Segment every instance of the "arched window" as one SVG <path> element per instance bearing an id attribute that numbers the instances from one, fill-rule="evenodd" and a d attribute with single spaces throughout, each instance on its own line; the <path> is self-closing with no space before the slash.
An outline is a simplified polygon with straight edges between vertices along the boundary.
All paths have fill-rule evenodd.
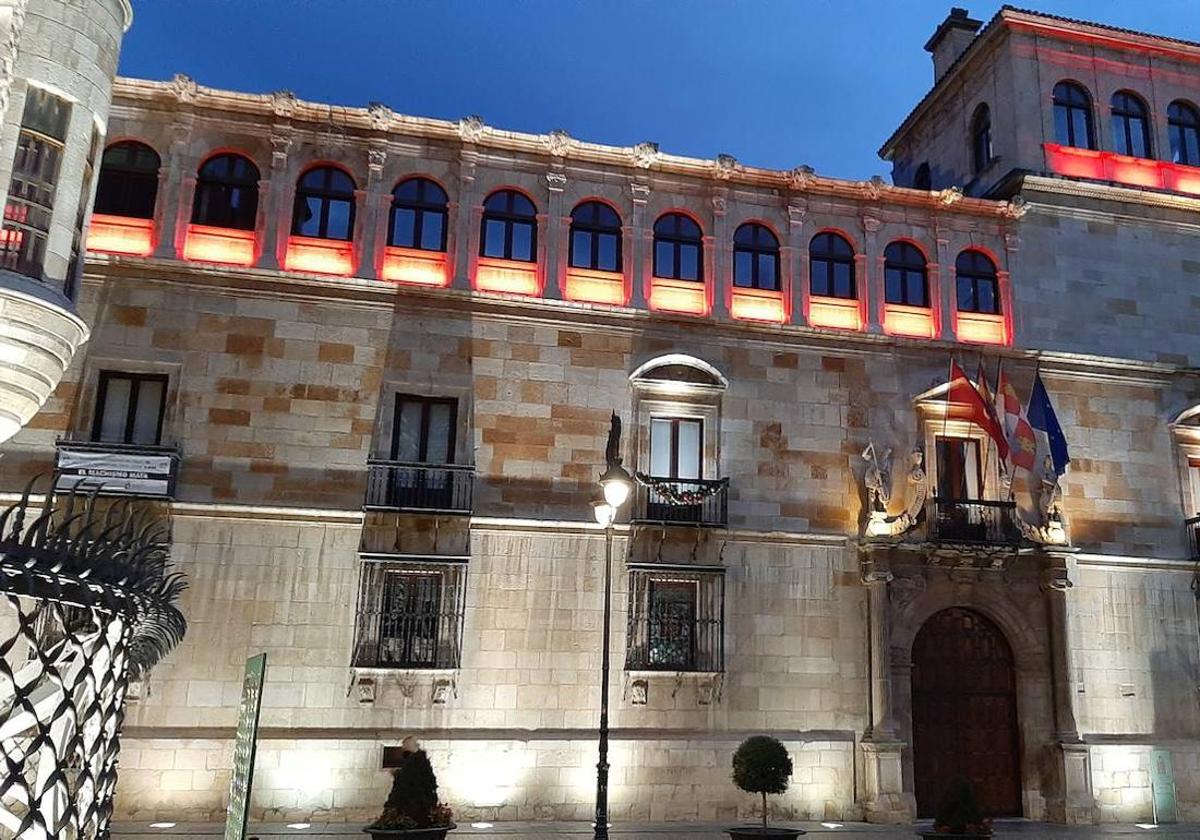
<path id="1" fill-rule="evenodd" d="M 682 213 L 668 213 L 660 217 L 654 224 L 654 245 L 653 272 L 655 277 L 693 281 L 703 281 L 703 246 L 701 229 L 694 220 Z"/>
<path id="2" fill-rule="evenodd" d="M 1171 158 L 1173 162 L 1191 166 L 1200 166 L 1200 113 L 1189 103 L 1178 100 L 1168 106 L 1168 121 L 1171 151 Z"/>
<path id="3" fill-rule="evenodd" d="M 1053 103 L 1056 140 L 1060 145 L 1091 149 L 1095 148 L 1092 125 L 1092 109 L 1090 97 L 1085 89 L 1075 83 L 1063 81 L 1057 84 L 1053 90 Z"/>
<path id="4" fill-rule="evenodd" d="M 923 162 L 917 168 L 912 181 L 912 188 L 920 190 L 928 190 L 932 189 L 932 180 L 930 167 L 928 162 Z"/>
<path id="5" fill-rule="evenodd" d="M 921 251 L 909 242 L 891 242 L 884 251 L 885 297 L 887 303 L 921 307 L 929 307 L 929 299 L 926 261 Z"/>
<path id="6" fill-rule="evenodd" d="M 536 211 L 533 203 L 524 195 L 514 190 L 500 190 L 491 194 L 485 201 L 482 223 L 480 252 L 481 256 L 528 262 L 536 262 Z"/>
<path id="7" fill-rule="evenodd" d="M 973 171 L 977 174 L 987 167 L 993 156 L 990 111 L 986 104 L 980 104 L 976 109 L 973 116 L 971 127 Z"/>
<path id="8" fill-rule="evenodd" d="M 320 166 L 309 170 L 300 177 L 296 196 L 292 230 L 294 235 L 337 240 L 349 240 L 353 237 L 355 212 L 355 185 L 351 177 L 342 170 L 331 166 Z"/>
<path id="9" fill-rule="evenodd" d="M 428 178 L 414 177 L 400 182 L 393 191 L 387 242 L 389 246 L 440 252 L 446 251 L 448 198 L 442 187 Z"/>
<path id="10" fill-rule="evenodd" d="M 825 232 L 815 235 L 810 244 L 809 254 L 810 264 L 810 287 L 812 295 L 850 299 L 856 298 L 855 266 L 853 249 L 849 242 L 839 234 L 831 232 Z"/>
<path id="11" fill-rule="evenodd" d="M 734 286 L 744 288 L 754 288 L 772 291 L 778 291 L 780 287 L 780 264 L 778 239 L 770 229 L 759 223 L 750 222 L 739 225 L 734 236 Z"/>
<path id="12" fill-rule="evenodd" d="M 978 250 L 963 250 L 956 259 L 957 297 L 957 308 L 961 311 L 995 314 L 1000 313 L 1000 305 L 996 267 L 988 256 Z"/>
<path id="13" fill-rule="evenodd" d="M 251 231 L 255 228 L 258 203 L 258 182 L 261 174 L 255 164 L 242 155 L 226 153 L 214 156 L 207 160 L 198 171 L 191 221 L 196 224 Z"/>
<path id="14" fill-rule="evenodd" d="M 103 154 L 94 207 L 94 213 L 136 218 L 151 219 L 154 215 L 160 160 L 159 155 L 148 145 L 135 141 L 123 141 L 108 147 Z"/>
<path id="15" fill-rule="evenodd" d="M 570 267 L 612 272 L 622 271 L 622 241 L 621 222 L 617 213 L 608 205 L 599 201 L 587 201 L 575 207 L 571 215 L 569 254 Z"/>
<path id="16" fill-rule="evenodd" d="M 1139 97 L 1129 91 L 1119 91 L 1112 96 L 1111 109 L 1114 150 L 1119 154 L 1145 158 L 1150 156 L 1150 141 L 1146 106 Z"/>

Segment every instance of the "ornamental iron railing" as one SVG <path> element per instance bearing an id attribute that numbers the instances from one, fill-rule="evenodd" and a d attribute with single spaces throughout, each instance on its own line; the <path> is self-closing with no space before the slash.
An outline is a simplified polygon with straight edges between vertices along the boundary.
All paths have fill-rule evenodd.
<path id="1" fill-rule="evenodd" d="M 1018 522 L 1015 503 L 1008 501 L 952 500 L 934 498 L 930 503 L 928 518 L 929 537 L 932 542 L 957 543 L 1006 546 L 1018 546 L 1022 539 L 1022 533 Z"/>
<path id="2" fill-rule="evenodd" d="M 728 479 L 706 480 L 686 480 L 646 477 L 639 474 L 633 521 L 642 522 L 723 527 L 728 524 Z"/>
<path id="3" fill-rule="evenodd" d="M 629 575 L 630 610 L 628 619 L 626 669 L 678 672 L 722 672 L 724 668 L 724 575 L 720 569 L 698 571 L 684 567 L 631 568 Z"/>
<path id="4" fill-rule="evenodd" d="M 1189 556 L 1193 559 L 1200 560 L 1200 515 L 1185 520 L 1185 529 L 1189 552 Z"/>
<path id="5" fill-rule="evenodd" d="M 20 500 L 0 514 L 0 599 L 10 608 L 0 621 L 0 760 L 5 770 L 0 781 L 0 836 L 36 840 L 92 840 L 109 836 L 123 706 L 130 679 L 139 679 L 183 638 L 187 625 L 175 602 L 186 585 L 181 575 L 171 573 L 162 530 L 149 507 L 132 500 L 116 501 L 102 515 L 96 508 L 96 494 L 48 494 L 39 509 L 28 487 Z"/>
<path id="6" fill-rule="evenodd" d="M 352 666 L 363 668 L 400 669 L 451 669 L 460 665 L 467 565 L 463 561 L 389 560 L 386 555 L 363 557 L 356 620 Z"/>
<path id="7" fill-rule="evenodd" d="M 439 464 L 420 464 L 370 459 L 368 463 L 368 478 L 365 507 L 378 509 L 409 510 L 463 514 L 471 514 L 474 477 L 474 466 Z"/>

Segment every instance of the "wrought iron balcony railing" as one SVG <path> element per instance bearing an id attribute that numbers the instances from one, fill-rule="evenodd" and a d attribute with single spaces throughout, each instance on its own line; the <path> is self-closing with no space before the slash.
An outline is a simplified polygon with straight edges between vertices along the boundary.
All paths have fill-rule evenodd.
<path id="1" fill-rule="evenodd" d="M 419 464 L 371 459 L 368 463 L 368 478 L 365 507 L 379 509 L 424 511 L 445 513 L 468 514 L 472 512 L 474 466 L 439 464 Z"/>
<path id="2" fill-rule="evenodd" d="M 90 491 L 99 488 L 101 495 L 133 495 L 173 499 L 180 457 L 178 447 L 60 440 L 56 442 L 55 488 L 61 492 L 75 487 L 82 491 Z"/>
<path id="3" fill-rule="evenodd" d="M 1017 520 L 1015 503 L 1010 501 L 948 500 L 935 498 L 931 501 L 928 516 L 929 539 L 933 542 L 958 543 L 1005 546 L 1016 546 L 1021 542 L 1022 534 Z"/>
<path id="4" fill-rule="evenodd" d="M 1200 514 L 1191 518 L 1185 520 L 1185 528 L 1189 552 L 1189 556 L 1193 559 L 1200 560 Z"/>
<path id="5" fill-rule="evenodd" d="M 632 519 L 636 522 L 669 523 L 722 527 L 728 525 L 728 479 L 706 480 L 652 479 L 649 486 L 639 482 Z"/>
<path id="6" fill-rule="evenodd" d="M 446 669 L 459 667 L 461 655 L 467 564 L 463 562 L 431 562 L 387 560 L 385 555 L 363 557 L 360 587 L 357 607 L 352 665 L 359 668 L 408 669 Z"/>

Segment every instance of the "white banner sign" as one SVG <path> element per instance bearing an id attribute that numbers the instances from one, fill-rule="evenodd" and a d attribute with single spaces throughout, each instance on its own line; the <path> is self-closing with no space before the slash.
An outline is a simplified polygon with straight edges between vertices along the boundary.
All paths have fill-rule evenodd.
<path id="1" fill-rule="evenodd" d="M 58 455 L 58 469 L 57 490 L 67 490 L 78 485 L 80 490 L 101 486 L 105 492 L 121 492 L 150 495 L 166 495 L 170 492 L 172 459 L 170 455 L 157 455 L 60 449 Z"/>

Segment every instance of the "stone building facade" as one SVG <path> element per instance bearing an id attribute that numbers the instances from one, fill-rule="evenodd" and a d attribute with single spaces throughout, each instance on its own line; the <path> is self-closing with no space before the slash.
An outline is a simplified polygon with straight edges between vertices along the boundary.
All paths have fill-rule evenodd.
<path id="1" fill-rule="evenodd" d="M 797 766 L 793 787 L 772 806 L 792 817 L 902 821 L 929 812 L 953 765 L 971 774 L 991 812 L 1074 823 L 1151 818 L 1150 760 L 1170 756 L 1182 819 L 1200 819 L 1200 655 L 1190 530 L 1200 438 L 1191 293 L 1199 203 L 1182 181 L 1132 189 L 1119 178 L 1056 171 L 1065 143 L 1047 147 L 1058 60 L 1117 72 L 1112 55 L 1141 56 L 1143 81 L 1168 60 L 1181 91 L 1200 88 L 1193 45 L 1005 9 L 981 31 L 956 11 L 929 44 L 942 75 L 887 146 L 897 185 L 671 156 L 649 142 L 628 149 L 500 130 L 470 116 L 455 123 L 301 101 L 287 92 L 255 96 L 173 81 L 117 80 L 108 140 L 112 192 L 98 198 L 79 306 L 93 337 L 35 422 L 8 445 L 0 473 L 9 492 L 51 469 L 67 484 L 99 469 L 110 490 L 156 495 L 171 525 L 173 559 L 189 575 L 187 639 L 142 687 L 125 720 L 118 812 L 132 819 L 212 819 L 224 813 L 243 660 L 263 650 L 269 656 L 253 807 L 262 819 L 365 819 L 383 802 L 391 747 L 410 733 L 422 738 L 460 819 L 589 818 L 593 807 L 605 533 L 590 521 L 611 413 L 623 418 L 625 463 L 646 476 L 615 530 L 612 814 L 617 819 L 733 819 L 756 804 L 729 784 L 729 755 L 744 736 L 767 731 L 785 741 Z M 1071 465 L 1052 498 L 1040 472 L 1004 481 L 983 433 L 948 410 L 950 357 L 1005 374 L 1025 397 L 1037 372 L 1048 387 L 1071 448 Z M 993 129 L 981 180 L 963 169 L 981 89 L 988 89 Z M 1179 180 L 1193 164 L 1153 165 Z"/>

